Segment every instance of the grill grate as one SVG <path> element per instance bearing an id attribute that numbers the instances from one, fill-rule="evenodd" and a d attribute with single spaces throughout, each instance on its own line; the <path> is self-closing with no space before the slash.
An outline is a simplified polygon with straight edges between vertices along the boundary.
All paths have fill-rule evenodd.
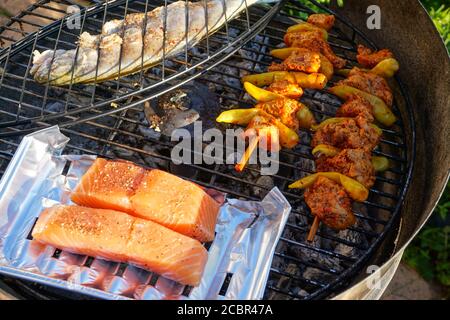
<path id="1" fill-rule="evenodd" d="M 335 292 L 337 286 L 343 285 L 360 270 L 395 223 L 409 183 L 414 156 L 414 125 L 407 96 L 401 82 L 395 82 L 396 101 L 393 109 L 400 120 L 392 128 L 384 129 L 384 137 L 376 154 L 388 157 L 393 164 L 390 170 L 377 176 L 377 183 L 372 189 L 368 200 L 354 208 L 358 223 L 347 231 L 336 232 L 324 227 L 319 230 L 313 244 L 306 243 L 305 239 L 312 219 L 300 193 L 287 189 L 290 183 L 311 172 L 313 168 L 309 132 L 301 132 L 301 144 L 293 150 L 285 150 L 280 153 L 279 173 L 272 177 L 261 177 L 257 166 L 249 166 L 242 174 L 235 173 L 232 165 L 174 165 L 170 160 L 170 153 L 173 143 L 149 129 L 145 116 L 146 100 L 153 100 L 176 85 L 193 84 L 206 87 L 217 95 L 218 109 L 215 113 L 238 106 L 251 106 L 251 101 L 240 86 L 240 78 L 243 74 L 262 72 L 273 61 L 268 52 L 282 42 L 283 33 L 291 23 L 294 16 L 304 18 L 316 10 L 332 12 L 314 1 L 287 1 L 273 19 L 272 14 L 277 7 L 251 7 L 236 20 L 228 22 L 226 27 L 199 44 L 198 50 L 204 50 L 208 57 L 222 49 L 220 41 L 227 41 L 229 52 L 200 64 L 197 51 L 190 50 L 179 57 L 168 59 L 160 66 L 137 76 L 141 79 L 139 90 L 133 87 L 133 77 L 91 85 L 77 85 L 67 88 L 40 86 L 24 76 L 33 46 L 38 44 L 53 49 L 56 41 L 64 46 L 64 30 L 58 22 L 54 22 L 52 32 L 38 41 L 19 41 L 12 47 L 7 47 L 8 42 L 44 26 L 30 21 L 43 9 L 63 16 L 68 2 L 43 0 L 11 20 L 0 35 L 5 44 L 0 60 L 0 66 L 15 66 L 4 69 L 0 83 L 0 98 L 7 106 L 1 110 L 0 139 L 0 176 L 4 172 L 23 134 L 39 127 L 59 123 L 63 133 L 71 138 L 66 153 L 96 154 L 106 157 L 127 159 L 145 166 L 162 168 L 205 186 L 225 192 L 234 197 L 259 200 L 276 184 L 293 206 L 293 211 L 276 250 L 266 291 L 265 298 L 288 299 L 309 299 L 326 297 Z M 330 32 L 330 43 L 337 54 L 345 58 L 352 64 L 356 63 L 356 42 L 376 47 L 342 17 L 338 17 L 339 25 Z M 302 101 L 310 107 L 318 120 L 334 115 L 340 103 L 336 98 L 324 92 L 306 90 Z M 161 5 L 159 1 L 113 1 L 108 8 L 108 18 L 123 16 L 123 13 Z M 104 10 L 86 18 L 97 31 L 107 15 Z M 54 105 L 64 109 L 64 114 L 51 115 L 47 108 Z M 143 82 L 155 83 L 163 79 L 162 87 L 142 86 Z M 205 115 L 201 120 L 207 123 L 213 121 Z M 111 102 L 117 102 L 119 107 L 111 108 Z M 260 31 L 265 24 L 259 21 L 265 21 L 269 24 Z M 170 75 L 177 75 L 176 79 L 170 79 Z M 336 76 L 330 84 L 340 79 Z M 22 113 L 17 119 L 17 109 Z"/>

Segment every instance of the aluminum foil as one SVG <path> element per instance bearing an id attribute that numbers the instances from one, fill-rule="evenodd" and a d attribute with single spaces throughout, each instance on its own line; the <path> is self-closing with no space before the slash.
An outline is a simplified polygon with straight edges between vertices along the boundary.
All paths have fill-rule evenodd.
<path id="1" fill-rule="evenodd" d="M 95 160 L 95 156 L 85 155 L 63 155 L 63 149 L 69 140 L 55 126 L 24 137 L 0 182 L 0 273 L 104 299 L 262 299 L 274 251 L 292 207 L 276 187 L 260 202 L 254 202 L 229 199 L 222 205 L 217 222 L 215 239 L 209 248 L 209 256 L 201 283 L 198 287 L 187 289 L 182 285 L 132 265 L 118 263 L 60 251 L 53 247 L 41 244 L 31 238 L 31 231 L 42 209 L 61 203 L 70 204 L 70 194 L 81 177 Z"/>

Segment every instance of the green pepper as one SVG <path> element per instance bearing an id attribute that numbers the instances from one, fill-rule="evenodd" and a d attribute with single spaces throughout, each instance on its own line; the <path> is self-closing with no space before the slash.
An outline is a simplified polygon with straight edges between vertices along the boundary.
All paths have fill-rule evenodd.
<path id="1" fill-rule="evenodd" d="M 392 126 L 397 120 L 396 116 L 392 112 L 389 107 L 385 104 L 383 100 L 375 96 L 358 89 L 345 85 L 338 85 L 328 90 L 333 94 L 344 100 L 348 99 L 355 94 L 360 96 L 364 98 L 372 105 L 372 109 L 375 119 L 382 124 L 388 126 Z"/>
<path id="2" fill-rule="evenodd" d="M 305 189 L 313 185 L 320 176 L 325 177 L 336 182 L 341 184 L 342 186 L 353 200 L 360 202 L 367 200 L 369 194 L 369 190 L 359 182 L 353 179 L 339 173 L 335 172 L 319 172 L 306 177 L 297 181 L 289 186 L 290 189 Z"/>
<path id="3" fill-rule="evenodd" d="M 389 160 L 385 157 L 373 156 L 372 159 L 372 164 L 375 170 L 375 171 L 380 172 L 386 171 L 390 168 L 390 164 Z"/>

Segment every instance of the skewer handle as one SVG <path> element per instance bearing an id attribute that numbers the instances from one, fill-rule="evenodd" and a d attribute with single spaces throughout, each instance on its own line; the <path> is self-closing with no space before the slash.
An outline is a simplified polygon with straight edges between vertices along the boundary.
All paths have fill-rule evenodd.
<path id="1" fill-rule="evenodd" d="M 307 239 L 308 242 L 313 242 L 314 239 L 317 231 L 320 224 L 320 219 L 316 216 L 315 215 L 314 221 L 309 232 Z"/>
<path id="2" fill-rule="evenodd" d="M 239 162 L 235 167 L 236 171 L 241 172 L 243 171 L 253 152 L 256 148 L 260 140 L 260 136 L 257 136 L 253 139 L 251 139 L 250 143 L 244 154 Z"/>

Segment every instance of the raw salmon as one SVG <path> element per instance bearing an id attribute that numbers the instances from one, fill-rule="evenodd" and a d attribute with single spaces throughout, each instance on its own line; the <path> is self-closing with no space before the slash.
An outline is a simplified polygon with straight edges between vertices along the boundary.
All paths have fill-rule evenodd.
<path id="1" fill-rule="evenodd" d="M 208 254 L 205 248 L 198 241 L 171 230 L 151 221 L 134 217 L 122 212 L 104 209 L 98 209 L 76 206 L 57 205 L 42 212 L 32 232 L 32 236 L 36 240 L 70 252 L 121 262 L 128 262 L 142 267 L 185 285 L 197 286 L 200 282 L 206 262 Z"/>
<path id="2" fill-rule="evenodd" d="M 102 159 L 97 159 L 81 180 L 71 197 L 72 201 L 80 205 L 96 208 L 120 210 L 138 217 L 156 222 L 175 231 L 203 242 L 209 242 L 214 239 L 215 225 L 220 205 L 201 188 L 197 185 L 166 172 L 157 169 L 145 170 L 133 164 L 126 162 L 109 161 Z"/>
<path id="3" fill-rule="evenodd" d="M 98 157 L 93 164 L 82 178 L 71 196 L 72 201 L 80 205 L 90 207 L 117 210 L 132 213 L 130 198 L 142 178 L 145 171 L 144 169 L 130 162 L 124 161 L 109 161 Z"/>
<path id="4" fill-rule="evenodd" d="M 131 199 L 131 204 L 135 215 L 142 218 L 151 220 L 161 224 L 173 230 L 203 242 L 209 242 L 213 240 L 214 236 L 216 221 L 219 209 L 219 204 L 207 194 L 197 185 L 166 172 L 154 169 L 146 172 L 142 180 Z"/>

